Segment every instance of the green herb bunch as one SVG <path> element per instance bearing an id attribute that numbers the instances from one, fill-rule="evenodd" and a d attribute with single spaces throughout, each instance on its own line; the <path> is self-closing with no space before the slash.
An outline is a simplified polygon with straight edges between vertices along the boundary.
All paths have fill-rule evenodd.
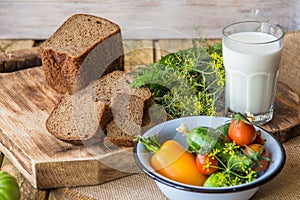
<path id="1" fill-rule="evenodd" d="M 226 143 L 224 148 L 222 150 L 217 148 L 213 149 L 208 155 L 208 156 L 218 160 L 219 165 L 216 173 L 210 175 L 208 179 L 205 181 L 204 186 L 209 187 L 216 187 L 233 186 L 254 181 L 256 179 L 257 175 L 256 171 L 252 169 L 253 162 L 250 158 L 238 151 L 240 147 L 234 143 Z M 205 168 L 213 167 L 208 159 Z"/>
<path id="2" fill-rule="evenodd" d="M 187 116 L 198 115 L 217 115 L 217 110 L 216 105 L 220 103 L 219 98 L 223 91 L 225 83 L 225 75 L 221 50 L 221 45 L 217 44 L 213 46 L 207 44 L 202 41 L 200 45 L 195 44 L 192 48 L 178 51 L 174 53 L 170 53 L 162 57 L 156 62 L 151 64 L 146 67 L 140 68 L 133 73 L 135 78 L 132 84 L 134 88 L 146 86 L 152 91 L 153 103 L 162 105 L 170 119 Z"/>

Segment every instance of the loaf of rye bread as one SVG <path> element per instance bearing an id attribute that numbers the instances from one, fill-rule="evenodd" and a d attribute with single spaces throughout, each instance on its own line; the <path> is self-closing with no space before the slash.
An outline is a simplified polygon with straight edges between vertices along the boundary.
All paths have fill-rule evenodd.
<path id="1" fill-rule="evenodd" d="M 46 127 L 49 132 L 59 139 L 75 144 L 90 144 L 98 142 L 107 134 L 107 138 L 112 140 L 117 146 L 129 146 L 127 141 L 132 141 L 133 136 L 140 133 L 142 124 L 144 108 L 147 102 L 151 97 L 151 91 L 147 88 L 139 88 L 135 89 L 131 87 L 132 77 L 124 72 L 117 70 L 106 75 L 90 84 L 90 85 L 74 94 L 65 93 L 46 121 Z"/>
<path id="2" fill-rule="evenodd" d="M 68 19 L 58 28 L 56 32 L 40 45 L 40 49 L 43 68 L 47 82 L 51 86 L 57 91 L 61 93 L 65 93 L 67 92 L 71 94 L 77 92 L 104 75 L 116 70 L 124 70 L 124 54 L 121 31 L 118 25 L 106 19 L 86 14 L 75 14 Z"/>

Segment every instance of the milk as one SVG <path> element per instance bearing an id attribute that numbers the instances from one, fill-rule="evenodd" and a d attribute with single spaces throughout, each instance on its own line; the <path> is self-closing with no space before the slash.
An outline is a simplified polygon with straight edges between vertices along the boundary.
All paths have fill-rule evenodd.
<path id="1" fill-rule="evenodd" d="M 223 40 L 223 55 L 226 77 L 226 108 L 232 111 L 243 113 L 250 113 L 254 115 L 262 114 L 269 111 L 273 104 L 275 93 L 280 61 L 281 51 L 282 49 L 279 42 L 280 41 L 270 42 L 278 39 L 272 35 L 260 32 L 242 32 L 238 33 L 234 33 L 228 37 L 231 39 Z M 256 44 L 258 43 L 265 43 L 263 44 Z"/>

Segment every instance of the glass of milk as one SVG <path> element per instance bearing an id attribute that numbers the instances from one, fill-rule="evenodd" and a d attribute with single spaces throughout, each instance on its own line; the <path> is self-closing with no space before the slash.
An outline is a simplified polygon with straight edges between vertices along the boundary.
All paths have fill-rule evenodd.
<path id="1" fill-rule="evenodd" d="M 225 97 L 226 115 L 230 117 L 237 113 L 243 114 L 255 124 L 258 125 L 262 125 L 270 121 L 273 116 L 275 95 L 281 55 L 283 44 L 284 31 L 280 26 L 264 22 L 256 21 L 245 21 L 231 24 L 223 28 L 222 33 L 222 40 L 223 62 L 225 69 L 226 84 L 225 89 Z"/>

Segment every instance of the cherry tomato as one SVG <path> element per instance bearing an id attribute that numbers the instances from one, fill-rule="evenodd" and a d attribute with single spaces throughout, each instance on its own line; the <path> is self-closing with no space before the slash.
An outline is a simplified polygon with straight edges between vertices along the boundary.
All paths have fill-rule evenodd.
<path id="1" fill-rule="evenodd" d="M 252 143 L 255 143 L 263 145 L 266 141 L 266 140 L 261 137 L 261 132 L 259 131 L 257 131 L 257 133 L 255 141 Z"/>
<path id="2" fill-rule="evenodd" d="M 268 166 L 270 162 L 269 154 L 267 150 L 263 145 L 259 144 L 252 144 L 246 147 L 245 147 L 244 151 L 246 152 L 245 154 L 251 158 L 254 162 L 254 164 L 253 169 L 257 171 L 255 172 L 261 172 L 265 170 Z"/>
<path id="3" fill-rule="evenodd" d="M 203 155 L 199 154 L 197 154 L 196 159 L 196 165 L 199 171 L 204 174 L 208 175 L 212 174 L 217 171 L 218 163 L 217 159 L 215 157 L 207 155 L 208 154 Z"/>
<path id="4" fill-rule="evenodd" d="M 230 139 L 236 143 L 238 145 L 242 147 L 243 146 L 253 143 L 256 137 L 256 131 L 254 127 L 245 117 L 240 114 L 237 114 L 233 119 L 230 124 L 229 131 L 228 131 Z"/>

